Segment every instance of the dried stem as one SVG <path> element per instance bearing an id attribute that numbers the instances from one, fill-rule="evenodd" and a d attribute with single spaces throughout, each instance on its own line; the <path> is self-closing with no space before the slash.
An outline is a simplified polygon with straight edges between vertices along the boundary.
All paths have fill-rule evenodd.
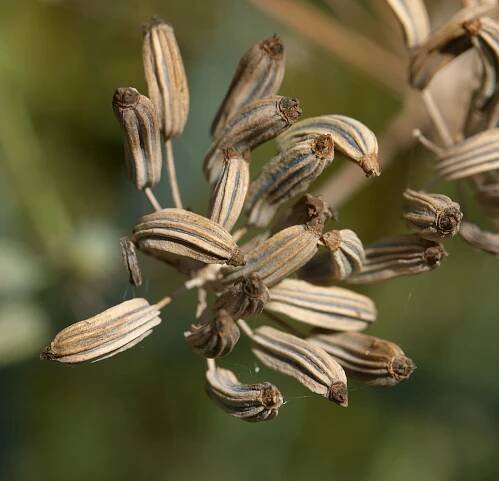
<path id="1" fill-rule="evenodd" d="M 429 89 L 428 88 L 422 91 L 422 97 L 424 101 L 425 106 L 432 121 L 440 136 L 442 141 L 446 147 L 450 147 L 455 143 L 452 136 L 440 110 L 437 105 Z"/>
<path id="2" fill-rule="evenodd" d="M 182 202 L 176 172 L 173 152 L 172 141 L 167 139 L 165 142 L 165 159 L 171 193 L 174 204 L 176 208 L 182 208 Z"/>
<path id="3" fill-rule="evenodd" d="M 252 330 L 247 323 L 243 319 L 239 319 L 237 322 L 237 323 L 243 332 L 251 339 L 253 336 L 253 332 Z"/>
<path id="4" fill-rule="evenodd" d="M 232 235 L 233 238 L 235 242 L 237 242 L 247 233 L 248 229 L 247 227 L 242 227 L 234 232 Z"/>
<path id="5" fill-rule="evenodd" d="M 144 190 L 144 194 L 145 194 L 148 200 L 155 211 L 159 211 L 163 209 L 162 208 L 160 204 L 150 187 L 146 187 Z"/>
<path id="6" fill-rule="evenodd" d="M 215 370 L 216 368 L 216 364 L 214 359 L 206 359 L 208 370 Z"/>

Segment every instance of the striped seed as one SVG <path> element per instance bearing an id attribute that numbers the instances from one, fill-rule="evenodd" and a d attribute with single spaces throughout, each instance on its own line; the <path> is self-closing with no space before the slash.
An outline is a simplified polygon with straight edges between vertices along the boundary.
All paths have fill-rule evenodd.
<path id="1" fill-rule="evenodd" d="M 128 175 L 135 185 L 137 189 L 141 190 L 147 187 L 151 187 L 159 182 L 161 175 L 161 149 L 159 127 L 154 106 L 150 100 L 131 87 L 118 88 L 114 94 L 112 103 L 115 114 L 121 126 L 124 137 L 124 146 Z"/>
<path id="2" fill-rule="evenodd" d="M 307 338 L 308 342 L 323 349 L 335 359 L 345 370 L 348 375 L 359 379 L 371 385 L 388 386 L 393 386 L 406 379 L 411 375 L 415 368 L 413 361 L 407 357 L 400 347 L 392 342 L 358 332 L 324 333 L 317 331 Z"/>
<path id="3" fill-rule="evenodd" d="M 214 138 L 218 138 L 222 134 L 227 123 L 235 114 L 253 101 L 276 94 L 280 87 L 284 76 L 285 67 L 284 48 L 279 38 L 275 35 L 255 45 L 247 51 L 241 59 L 238 65 L 227 93 L 216 115 L 211 127 L 211 133 Z"/>
<path id="4" fill-rule="evenodd" d="M 378 160 L 378 145 L 376 137 L 373 132 L 360 122 L 352 118 L 340 115 L 324 115 L 303 120 L 298 122 L 277 138 L 280 151 L 285 150 L 291 147 L 295 143 L 316 135 L 331 135 L 335 149 L 343 154 L 350 160 L 359 165 L 367 176 L 380 175 L 380 166 Z"/>
<path id="5" fill-rule="evenodd" d="M 232 147 L 244 155 L 259 145 L 275 137 L 298 119 L 301 114 L 300 102 L 295 98 L 276 96 L 271 96 L 254 101 L 243 108 L 229 121 L 221 135 L 213 142 L 205 158 L 203 168 L 206 177 L 211 184 L 215 183 L 218 179 L 222 170 L 224 157 L 223 150 L 228 147 Z"/>
<path id="6" fill-rule="evenodd" d="M 414 234 L 410 234 L 386 238 L 366 247 L 365 252 L 365 260 L 361 271 L 347 279 L 347 282 L 354 284 L 363 284 L 379 282 L 405 275 L 413 275 L 431 271 L 438 267 L 447 253 L 440 243 L 424 239 Z"/>
<path id="7" fill-rule="evenodd" d="M 115 355 L 135 345 L 150 334 L 153 328 L 161 322 L 157 306 L 151 305 L 143 298 L 134 298 L 114 306 L 95 316 L 71 325 L 59 332 L 43 352 L 40 358 L 66 363 L 80 363 L 88 361 L 95 362 Z"/>
<path id="8" fill-rule="evenodd" d="M 244 265 L 244 258 L 229 232 L 217 223 L 202 216 L 186 210 L 173 208 L 167 208 L 142 217 L 134 228 L 132 241 L 138 249 L 148 254 L 161 259 L 163 253 L 184 256 L 194 260 L 210 264 L 228 264 L 234 266 Z"/>
<path id="9" fill-rule="evenodd" d="M 247 203 L 247 207 L 250 225 L 264 227 L 269 224 L 279 207 L 290 199 L 306 191 L 311 184 L 334 159 L 334 149 L 332 137 L 328 135 L 317 135 L 297 143 L 290 147 L 283 150 L 265 166 L 257 179 L 251 185 Z"/>
<path id="10" fill-rule="evenodd" d="M 408 223 L 409 228 L 420 236 L 426 239 L 437 241 L 451 238 L 459 231 L 461 220 L 463 216 L 459 204 L 453 201 L 447 196 L 440 194 L 428 194 L 424 192 L 407 189 L 403 195 L 404 200 L 403 217 Z"/>
<path id="11" fill-rule="evenodd" d="M 294 320 L 313 326 L 329 330 L 354 331 L 365 329 L 370 323 L 376 320 L 377 314 L 375 305 L 368 297 L 343 288 L 335 287 L 319 287 L 304 281 L 293 279 L 285 279 L 270 290 L 270 301 L 263 307 L 267 311 L 283 314 Z"/>
<path id="12" fill-rule="evenodd" d="M 283 399 L 279 390 L 273 385 L 267 382 L 255 384 L 244 384 L 240 382 L 232 371 L 218 367 L 214 367 L 206 372 L 206 379 L 207 383 L 206 387 L 208 395 L 226 412 L 235 417 L 250 422 L 255 422 L 273 420 L 278 414 L 278 409 L 283 405 Z"/>
<path id="13" fill-rule="evenodd" d="M 157 111 L 161 130 L 166 140 L 179 136 L 183 131 L 187 120 L 189 109 L 189 93 L 185 71 L 173 28 L 161 20 L 154 17 L 148 24 L 144 26 L 143 55 L 144 70 L 150 97 Z"/>
<path id="14" fill-rule="evenodd" d="M 222 172 L 214 188 L 211 203 L 211 212 L 210 219 L 224 227 L 227 231 L 231 231 L 236 223 L 243 208 L 250 181 L 249 166 L 242 156 L 235 150 L 230 148 L 224 150 L 224 164 Z"/>
<path id="15" fill-rule="evenodd" d="M 485 231 L 481 229 L 475 224 L 468 222 L 463 222 L 461 226 L 460 233 L 461 237 L 468 243 L 474 247 L 491 254 L 495 256 L 499 256 L 499 234 Z"/>
<path id="16" fill-rule="evenodd" d="M 343 407 L 347 407 L 348 402 L 347 379 L 343 368 L 321 348 L 317 347 L 298 337 L 278 330 L 268 326 L 261 326 L 252 333 L 252 349 L 254 354 L 265 366 L 278 372 L 293 377 L 312 392 L 319 394 Z"/>
<path id="17" fill-rule="evenodd" d="M 135 246 L 128 238 L 124 237 L 120 241 L 122 257 L 123 264 L 124 264 L 128 272 L 129 276 L 129 281 L 132 285 L 136 286 L 140 286 L 142 283 L 142 276 L 136 252 Z"/>

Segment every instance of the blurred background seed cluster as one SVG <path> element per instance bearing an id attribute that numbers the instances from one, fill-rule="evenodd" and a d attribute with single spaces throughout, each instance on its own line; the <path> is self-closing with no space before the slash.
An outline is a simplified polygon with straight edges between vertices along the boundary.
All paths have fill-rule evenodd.
<path id="1" fill-rule="evenodd" d="M 287 23 L 265 11 L 265 0 L 1 0 L 0 29 L 0 481 L 161 480 L 271 480 L 416 481 L 491 481 L 499 478 L 499 382 L 497 378 L 497 345 L 499 338 L 498 261 L 454 239 L 445 245 L 450 255 L 438 270 L 421 276 L 401 278 L 362 290 L 376 301 L 380 317 L 368 332 L 397 342 L 419 367 L 410 380 L 392 389 L 372 388 L 350 382 L 350 408 L 342 409 L 310 394 L 298 384 L 260 367 L 243 341 L 226 363 L 245 383 L 264 379 L 277 383 L 287 400 L 276 421 L 255 425 L 242 423 L 219 410 L 203 393 L 205 362 L 189 351 L 182 333 L 193 320 L 195 299 L 187 294 L 165 310 L 162 325 L 141 345 L 104 363 L 73 367 L 38 361 L 38 354 L 54 333 L 73 321 L 83 319 L 134 295 L 156 300 L 180 284 L 181 278 L 168 268 L 141 256 L 146 281 L 140 289 L 131 289 L 120 262 L 119 239 L 149 207 L 125 176 L 120 129 L 112 114 L 111 100 L 115 87 L 132 85 L 145 93 L 141 54 L 141 25 L 154 14 L 173 24 L 184 58 L 191 94 L 191 110 L 185 134 L 174 143 L 179 179 L 187 206 L 204 214 L 209 195 L 200 167 L 209 142 L 208 127 L 243 51 L 275 32 L 283 38 L 287 54 L 287 71 L 281 94 L 299 97 L 305 116 L 339 112 L 361 120 L 380 137 L 403 107 L 405 62 L 401 36 L 382 0 L 299 0 L 299 5 L 315 15 Z M 339 225 L 354 229 L 365 243 L 406 230 L 400 218 L 401 193 L 405 187 L 425 188 L 457 196 L 455 188 L 432 180 L 431 160 L 422 148 L 395 138 L 390 145 L 397 154 L 381 175 L 341 207 Z M 326 21 L 333 27 L 326 32 L 346 32 L 377 45 L 401 64 L 376 75 L 377 58 L 347 58 L 326 34 L 317 34 Z M 425 2 L 437 18 L 460 7 L 458 0 L 433 0 Z M 273 155 L 272 143 L 256 150 L 254 168 L 258 168 Z M 164 206 L 170 200 L 166 179 L 154 190 Z M 327 182 L 346 161 L 338 157 L 319 183 Z M 350 51 L 359 52 L 357 40 Z"/>

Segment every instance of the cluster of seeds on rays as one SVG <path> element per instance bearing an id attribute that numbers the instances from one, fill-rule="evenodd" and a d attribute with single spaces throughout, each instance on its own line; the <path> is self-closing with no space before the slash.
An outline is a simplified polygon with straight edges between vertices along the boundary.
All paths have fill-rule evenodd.
<path id="1" fill-rule="evenodd" d="M 143 59 L 148 96 L 131 87 L 117 88 L 111 103 L 123 133 L 126 164 L 131 181 L 148 199 L 153 211 L 142 216 L 120 245 L 130 282 L 139 287 L 143 280 L 138 255 L 149 256 L 186 277 L 179 289 L 152 304 L 144 298 L 129 299 L 91 318 L 73 324 L 60 331 L 42 353 L 42 358 L 70 364 L 105 360 L 142 342 L 161 322 L 160 312 L 184 291 L 197 289 L 198 301 L 183 337 L 194 353 L 206 359 L 206 392 L 228 414 L 246 421 L 263 421 L 275 418 L 285 399 L 278 388 L 269 382 L 248 384 L 220 364 L 238 345 L 241 334 L 248 337 L 253 354 L 266 367 L 296 380 L 309 390 L 344 408 L 348 405 L 348 381 L 349 377 L 374 386 L 392 386 L 409 377 L 416 367 L 397 344 L 361 332 L 378 318 L 374 301 L 350 288 L 354 285 L 385 281 L 400 276 L 418 274 L 435 269 L 446 255 L 441 241 L 451 238 L 463 228 L 461 208 L 447 196 L 411 190 L 404 192 L 404 217 L 413 232 L 385 238 L 365 248 L 354 230 L 329 228 L 336 215 L 324 200 L 307 192 L 320 175 L 328 170 L 337 155 L 357 165 L 368 177 L 381 175 L 376 136 L 364 123 L 343 115 L 329 114 L 303 119 L 299 99 L 278 95 L 285 71 L 285 48 L 276 35 L 255 44 L 242 57 L 210 129 L 212 140 L 202 166 L 212 198 L 208 212 L 196 213 L 184 208 L 175 170 L 172 140 L 182 135 L 189 111 L 189 92 L 183 63 L 172 27 L 156 18 L 144 27 Z M 415 87 L 424 89 L 436 71 L 440 54 L 448 61 L 450 47 L 438 44 L 427 26 L 426 13 L 420 1 L 388 1 L 402 24 L 411 53 L 411 78 Z M 450 177 L 461 171 L 459 165 L 489 186 L 486 168 L 473 167 L 466 140 L 439 149 L 439 169 Z M 253 179 L 249 172 L 253 149 L 275 138 L 277 151 Z M 174 205 L 163 209 L 152 190 L 159 183 L 164 163 Z M 461 35 L 469 35 L 470 48 L 486 50 L 487 36 L 480 27 L 463 27 Z M 473 108 L 483 109 L 490 124 L 489 91 L 483 86 Z M 485 152 L 477 165 L 492 162 Z M 471 126 L 484 124 L 472 115 Z"/>

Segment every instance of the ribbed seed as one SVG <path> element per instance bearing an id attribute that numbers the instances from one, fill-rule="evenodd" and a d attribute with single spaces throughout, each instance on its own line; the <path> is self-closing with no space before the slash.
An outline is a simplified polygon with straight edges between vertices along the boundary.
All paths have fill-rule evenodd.
<path id="1" fill-rule="evenodd" d="M 317 245 L 321 232 L 322 226 L 295 225 L 283 230 L 263 242 L 245 256 L 246 260 L 246 266 L 227 272 L 223 280 L 224 285 L 230 284 L 242 277 L 247 277 L 254 273 L 258 275 L 268 288 L 273 286 L 308 262 L 317 251 Z"/>
<path id="2" fill-rule="evenodd" d="M 499 256 L 499 234 L 485 231 L 481 229 L 475 224 L 467 222 L 462 222 L 460 232 L 461 237 L 467 242 L 474 247 L 496 256 Z"/>
<path id="3" fill-rule="evenodd" d="M 478 175 L 471 178 L 477 201 L 487 212 L 488 215 L 499 218 L 499 171 L 494 171 Z"/>
<path id="4" fill-rule="evenodd" d="M 343 288 L 335 287 L 319 287 L 304 281 L 293 279 L 285 279 L 270 290 L 270 301 L 263 307 L 267 311 L 283 314 L 299 322 L 329 330 L 354 331 L 365 329 L 368 324 L 376 320 L 377 314 L 375 305 L 368 297 Z"/>
<path id="5" fill-rule="evenodd" d="M 267 226 L 280 206 L 297 195 L 305 192 L 312 183 L 334 159 L 334 149 L 332 137 L 328 135 L 317 135 L 297 143 L 282 151 L 265 166 L 257 179 L 251 185 L 247 203 L 250 224 L 261 227 Z"/>
<path id="6" fill-rule="evenodd" d="M 407 220 L 410 229 L 423 238 L 436 241 L 451 238 L 459 231 L 461 220 L 463 216 L 459 204 L 453 201 L 447 196 L 440 194 L 428 194 L 424 192 L 407 189 L 403 194 L 404 200 L 403 218 Z"/>
<path id="7" fill-rule="evenodd" d="M 145 299 L 136 298 L 121 303 L 95 316 L 71 325 L 59 332 L 54 339 L 41 355 L 42 359 L 54 360 L 64 363 L 77 363 L 100 360 L 114 355 L 132 347 L 145 337 L 151 333 L 153 328 L 161 322 L 157 306 L 149 304 Z"/>
<path id="8" fill-rule="evenodd" d="M 479 17 L 489 12 L 493 8 L 489 5 L 484 5 L 480 6 L 473 6 L 462 9 L 441 27 L 432 32 L 427 39 L 419 48 L 415 50 L 410 62 L 409 73 L 411 85 L 415 88 L 422 90 L 426 88 L 432 79 L 440 70 L 457 57 L 472 47 L 471 37 L 477 33 L 479 29 L 477 21 Z"/>
<path id="9" fill-rule="evenodd" d="M 270 96 L 255 101 L 249 104 L 232 117 L 221 134 L 212 144 L 205 158 L 203 167 L 206 178 L 212 184 L 217 181 L 223 167 L 223 149 L 231 147 L 244 154 L 261 144 L 275 137 L 299 118 L 301 111 L 298 100 L 293 98 L 278 96 Z"/>
<path id="10" fill-rule="evenodd" d="M 229 232 L 217 223 L 195 213 L 181 209 L 168 208 L 142 217 L 134 228 L 132 240 L 139 250 L 156 257 L 161 258 L 163 253 L 179 255 L 206 263 L 225 264 L 236 266 L 244 265 L 244 258 Z"/>
<path id="11" fill-rule="evenodd" d="M 288 211 L 285 218 L 273 225 L 271 230 L 272 234 L 276 233 L 288 227 L 299 224 L 306 224 L 315 218 L 321 218 L 324 224 L 333 218 L 336 221 L 336 213 L 332 211 L 327 202 L 326 202 L 320 197 L 312 195 L 307 193 L 298 200 Z"/>
<path id="12" fill-rule="evenodd" d="M 243 208 L 250 181 L 249 166 L 242 156 L 235 150 L 230 148 L 224 150 L 224 164 L 223 169 L 218 181 L 215 186 L 212 197 L 210 218 L 224 227 L 227 231 L 231 231 L 236 223 Z"/>
<path id="13" fill-rule="evenodd" d="M 290 334 L 282 332 L 269 326 L 261 326 L 254 331 L 252 337 L 253 345 L 252 349 L 256 357 L 267 367 L 283 374 L 293 377 L 311 391 L 327 398 L 346 408 L 348 403 L 347 379 L 343 369 L 337 362 L 322 349 L 315 346 L 302 339 Z"/>
<path id="14" fill-rule="evenodd" d="M 235 417 L 250 422 L 255 422 L 273 420 L 278 414 L 278 409 L 283 405 L 283 399 L 281 394 L 277 387 L 267 382 L 255 384 L 244 384 L 240 382 L 232 371 L 218 367 L 207 370 L 206 377 L 207 384 L 206 387 L 208 395 L 226 412 Z"/>
<path id="15" fill-rule="evenodd" d="M 222 357 L 230 353 L 238 342 L 240 336 L 240 332 L 232 317 L 225 310 L 219 310 L 214 317 L 197 324 L 191 325 L 190 330 L 185 332 L 184 336 L 187 342 L 195 352 L 208 358 L 217 358 Z"/>
<path id="16" fill-rule="evenodd" d="M 122 128 L 124 140 L 125 157 L 129 176 L 139 190 L 152 186 L 159 182 L 161 175 L 161 149 L 159 127 L 156 117 L 156 111 L 151 101 L 132 87 L 118 88 L 114 94 L 112 103 L 115 114 Z"/>
<path id="17" fill-rule="evenodd" d="M 367 176 L 380 175 L 380 166 L 378 160 L 378 145 L 376 137 L 372 131 L 360 122 L 352 118 L 340 115 L 324 115 L 303 120 L 298 122 L 277 138 L 280 151 L 285 150 L 291 147 L 295 143 L 316 135 L 329 135 L 332 137 L 335 149 L 343 154 L 352 161 L 361 167 Z"/>
<path id="18" fill-rule="evenodd" d="M 436 171 L 439 176 L 446 180 L 454 180 L 473 176 L 479 174 L 492 171 L 499 168 L 499 128 L 495 128 L 484 131 L 466 139 L 458 144 L 447 149 L 441 154 L 436 166 Z"/>
<path id="19" fill-rule="evenodd" d="M 150 97 L 156 108 L 161 129 L 166 140 L 179 136 L 183 131 L 187 120 L 189 109 L 189 94 L 186 76 L 181 56 L 175 36 L 173 28 L 159 19 L 153 19 L 144 28 L 143 55 L 144 69 Z"/>
<path id="20" fill-rule="evenodd" d="M 347 279 L 347 283 L 362 284 L 379 282 L 401 276 L 418 274 L 430 271 L 438 267 L 443 259 L 447 254 L 443 246 L 439 243 L 421 238 L 414 234 L 386 238 L 365 248 L 365 260 L 361 271 Z"/>
<path id="21" fill-rule="evenodd" d="M 227 93 L 216 115 L 211 128 L 211 133 L 214 138 L 218 138 L 222 133 L 227 123 L 235 114 L 253 101 L 276 94 L 280 87 L 284 76 L 285 67 L 284 48 L 279 38 L 275 35 L 255 45 L 247 51 L 241 59 L 238 65 Z"/>
<path id="22" fill-rule="evenodd" d="M 236 281 L 233 286 L 226 291 L 222 293 L 215 303 L 215 309 L 222 309 L 229 313 L 233 319 L 248 318 L 260 314 L 264 306 L 269 301 L 269 293 L 268 289 L 258 275 L 253 273 Z"/>
<path id="23" fill-rule="evenodd" d="M 428 13 L 422 0 L 386 0 L 387 4 L 391 7 L 404 32 L 405 42 L 407 48 L 412 49 L 418 46 L 425 41 L 430 31 L 430 27 Z"/>
<path id="24" fill-rule="evenodd" d="M 142 276 L 140 268 L 137 257 L 135 246 L 128 238 L 124 237 L 120 241 L 122 257 L 123 263 L 127 270 L 129 275 L 129 281 L 132 285 L 136 286 L 140 286 L 142 283 Z"/>
<path id="25" fill-rule="evenodd" d="M 400 347 L 392 342 L 358 332 L 348 332 L 332 334 L 318 331 L 307 337 L 307 341 L 323 349 L 335 359 L 345 370 L 347 374 L 360 379 L 370 385 L 393 386 L 406 379 L 411 375 L 415 368 L 413 361 L 407 357 Z"/>

